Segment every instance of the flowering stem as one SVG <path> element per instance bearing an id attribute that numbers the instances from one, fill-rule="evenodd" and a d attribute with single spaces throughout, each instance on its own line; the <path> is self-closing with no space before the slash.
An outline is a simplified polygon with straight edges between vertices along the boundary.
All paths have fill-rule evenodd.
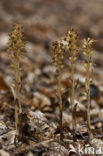
<path id="1" fill-rule="evenodd" d="M 60 115 L 59 113 L 60 119 L 59 117 L 60 122 L 59 120 L 60 126 L 60 141 L 62 141 L 63 137 L 62 131 L 63 129 L 62 124 L 63 110 L 63 106 L 61 92 L 61 69 L 59 69 L 58 73 L 59 71 L 58 76 L 58 94 L 59 102 L 59 106 L 60 112 L 59 110 Z"/>
<path id="2" fill-rule="evenodd" d="M 88 63 L 87 74 L 86 84 L 87 86 L 87 98 L 88 104 L 87 117 L 88 128 L 88 132 L 90 135 L 91 137 L 91 129 L 90 116 L 90 107 L 91 103 L 90 94 L 90 67 L 89 63 L 90 64 L 88 59 L 87 65 Z"/>
<path id="3" fill-rule="evenodd" d="M 74 73 L 74 64 L 75 63 L 71 62 L 71 72 L 72 86 L 72 93 L 71 98 L 72 112 L 72 127 L 75 134 L 76 127 L 76 123 L 75 119 L 73 115 L 74 103 L 74 98 L 75 90 L 75 86 Z"/>
<path id="4" fill-rule="evenodd" d="M 20 99 L 21 86 L 21 82 L 20 71 L 20 64 L 19 59 L 15 60 L 17 61 L 17 67 L 15 73 L 15 79 L 16 93 L 18 102 L 19 112 L 20 114 L 22 111 L 22 109 Z"/>

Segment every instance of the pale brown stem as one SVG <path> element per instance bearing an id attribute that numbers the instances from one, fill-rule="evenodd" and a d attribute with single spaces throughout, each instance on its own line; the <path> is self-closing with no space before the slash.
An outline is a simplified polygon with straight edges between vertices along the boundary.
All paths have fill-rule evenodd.
<path id="1" fill-rule="evenodd" d="M 16 92 L 19 106 L 19 113 L 23 112 L 22 111 L 21 103 L 20 99 L 19 95 L 20 96 L 21 87 L 21 83 L 20 70 L 20 64 L 18 59 L 17 61 L 17 67 L 15 75 L 16 85 Z"/>
<path id="2" fill-rule="evenodd" d="M 59 69 L 58 78 L 58 93 L 59 103 L 59 107 L 60 111 L 59 113 L 60 117 L 59 118 L 60 122 L 59 120 L 60 128 L 60 140 L 61 142 L 63 138 L 62 134 L 63 136 L 63 131 L 62 133 L 63 129 L 62 124 L 63 110 L 62 96 L 61 93 L 61 69 Z"/>
<path id="3" fill-rule="evenodd" d="M 16 99 L 15 102 L 15 122 L 16 132 L 17 136 L 19 132 L 18 129 L 18 107 L 16 103 Z"/>
<path id="4" fill-rule="evenodd" d="M 87 97 L 88 105 L 87 116 L 88 130 L 89 135 L 91 136 L 91 129 L 90 116 L 90 107 L 91 103 L 90 94 L 90 72 L 89 61 L 88 63 L 87 74 L 87 78 L 86 83 L 88 84 L 86 84 L 88 89 L 87 92 Z"/>
<path id="5" fill-rule="evenodd" d="M 74 73 L 74 64 L 75 63 L 71 62 L 71 72 L 72 86 L 72 91 L 71 98 L 72 112 L 72 127 L 75 134 L 76 128 L 76 119 L 75 121 L 73 114 L 74 104 L 74 100 L 75 96 L 74 98 L 75 92 L 75 86 Z"/>
<path id="6" fill-rule="evenodd" d="M 15 61 L 16 66 L 15 73 L 15 92 L 16 96 L 15 101 L 15 118 L 16 132 L 18 136 L 19 134 L 19 126 L 18 128 L 19 117 L 18 119 L 19 114 L 17 114 L 22 112 L 20 100 L 19 94 L 20 96 L 21 85 L 20 87 L 21 83 L 20 72 L 19 61 L 17 58 Z"/>
<path id="7" fill-rule="evenodd" d="M 19 134 L 19 129 L 18 124 L 19 120 L 18 115 L 18 101 L 19 100 L 15 99 L 15 120 L 16 132 L 17 137 Z"/>
<path id="8" fill-rule="evenodd" d="M 87 114 L 88 122 L 88 130 L 89 132 L 91 128 L 90 119 L 90 107 L 91 103 L 90 96 L 90 90 L 89 88 L 87 95 L 88 93 L 87 97 L 88 101 L 88 110 Z"/>

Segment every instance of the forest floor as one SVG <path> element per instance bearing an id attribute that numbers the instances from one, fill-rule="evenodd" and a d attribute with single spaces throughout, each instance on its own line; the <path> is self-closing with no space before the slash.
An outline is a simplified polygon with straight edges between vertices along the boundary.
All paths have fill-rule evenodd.
<path id="1" fill-rule="evenodd" d="M 28 0 L 30 1 L 22 0 L 0 0 L 0 156 L 61 156 L 88 155 L 92 156 L 99 155 L 103 156 L 103 84 L 103 33 L 103 1 L 101 0 L 54 0 Z M 51 43 L 57 39 L 62 37 L 64 34 L 70 27 L 76 27 L 80 33 L 81 39 L 91 37 L 97 41 L 94 47 L 94 54 L 93 61 L 95 64 L 93 71 L 93 81 L 91 87 L 91 122 L 93 134 L 93 139 L 90 141 L 87 129 L 87 106 L 86 99 L 83 95 L 81 98 L 81 92 L 83 92 L 85 88 L 85 72 L 82 66 L 82 59 L 76 64 L 75 73 L 75 80 L 79 80 L 78 88 L 75 94 L 75 101 L 77 104 L 76 118 L 77 126 L 75 141 L 73 140 L 72 121 L 72 114 L 70 100 L 72 82 L 71 84 L 70 73 L 69 60 L 66 60 L 66 66 L 62 78 L 62 84 L 65 89 L 63 95 L 62 94 L 64 108 L 63 115 L 63 142 L 60 144 L 59 138 L 60 134 L 58 122 L 59 118 L 59 103 L 56 95 L 57 83 L 55 69 L 52 63 Z M 25 57 L 21 60 L 22 66 L 22 95 L 23 119 L 19 124 L 24 127 L 22 140 L 16 144 L 14 143 L 16 131 L 15 129 L 14 108 L 14 101 L 10 86 L 11 86 L 13 79 L 13 71 L 9 68 L 10 60 L 7 55 L 7 49 L 8 35 L 11 31 L 12 25 L 15 22 L 19 22 L 23 25 L 26 43 L 26 48 Z M 89 147 L 93 149 L 91 153 Z"/>

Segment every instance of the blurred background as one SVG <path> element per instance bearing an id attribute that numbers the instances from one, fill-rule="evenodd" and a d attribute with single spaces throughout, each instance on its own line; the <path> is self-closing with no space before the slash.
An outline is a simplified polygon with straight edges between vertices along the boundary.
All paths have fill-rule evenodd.
<path id="1" fill-rule="evenodd" d="M 8 35 L 11 31 L 13 22 L 18 22 L 23 25 L 25 34 L 25 38 L 27 42 L 26 46 L 27 56 L 23 61 L 24 68 L 25 72 L 24 77 L 26 77 L 28 82 L 32 84 L 32 80 L 34 80 L 34 70 L 36 75 L 40 75 L 41 70 L 44 73 L 52 70 L 50 69 L 44 68 L 51 64 L 52 60 L 50 49 L 50 46 L 53 41 L 63 36 L 65 32 L 71 27 L 76 27 L 80 33 L 81 38 L 91 37 L 97 40 L 97 42 L 95 45 L 95 50 L 96 52 L 94 57 L 94 61 L 96 65 L 94 73 L 96 79 L 102 80 L 103 76 L 102 77 L 103 59 L 103 54 L 102 56 L 103 47 L 103 0 L 0 0 L 0 71 L 3 75 L 5 80 L 9 83 L 10 77 L 9 78 L 10 70 L 6 68 L 8 68 L 8 57 L 5 55 L 7 50 Z M 46 76 L 51 75 L 46 73 Z M 101 80 L 101 84 L 103 84 L 102 82 Z"/>
<path id="2" fill-rule="evenodd" d="M 87 36 L 92 37 L 98 40 L 99 40 L 99 45 L 97 48 L 102 51 L 102 44 L 101 44 L 103 37 L 103 27 L 102 29 L 103 21 L 103 0 L 51 0 L 0 0 L 0 49 L 6 41 L 6 35 L 10 30 L 11 27 L 14 22 L 20 22 L 24 27 L 27 41 L 32 43 L 35 44 L 39 43 L 43 43 L 46 48 L 48 48 L 49 44 L 52 40 L 55 40 L 55 38 L 62 35 L 66 30 L 72 26 L 73 26 L 77 27 L 82 35 L 82 36 L 87 37 Z"/>

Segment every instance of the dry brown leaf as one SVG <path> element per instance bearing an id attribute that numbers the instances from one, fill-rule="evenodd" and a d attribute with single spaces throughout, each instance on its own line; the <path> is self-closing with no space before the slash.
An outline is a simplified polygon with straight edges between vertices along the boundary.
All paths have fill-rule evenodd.
<path id="1" fill-rule="evenodd" d="M 0 74 L 0 90 L 4 90 L 5 91 L 9 90 L 9 87 L 8 86 L 4 80 L 2 74 Z"/>
<path id="2" fill-rule="evenodd" d="M 58 145 L 54 145 L 54 147 L 50 147 L 48 151 L 43 154 L 43 156 L 67 156 L 68 155 L 68 151 L 64 146 Z"/>

